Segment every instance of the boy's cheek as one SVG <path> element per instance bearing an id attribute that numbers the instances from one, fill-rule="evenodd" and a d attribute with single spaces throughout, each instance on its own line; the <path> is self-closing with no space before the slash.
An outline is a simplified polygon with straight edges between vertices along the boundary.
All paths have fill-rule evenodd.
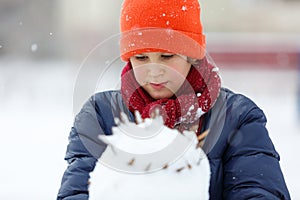
<path id="1" fill-rule="evenodd" d="M 142 82 L 146 82 L 145 81 L 147 77 L 147 72 L 145 68 L 136 68 L 138 69 L 134 69 L 134 75 L 138 83 Z"/>

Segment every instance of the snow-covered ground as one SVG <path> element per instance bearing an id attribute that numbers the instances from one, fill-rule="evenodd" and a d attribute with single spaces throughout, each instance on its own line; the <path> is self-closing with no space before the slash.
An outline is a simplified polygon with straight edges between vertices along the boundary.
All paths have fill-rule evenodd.
<path id="1" fill-rule="evenodd" d="M 63 173 L 67 165 L 63 159 L 65 154 L 69 131 L 73 121 L 73 87 L 75 82 L 79 64 L 54 62 L 32 62 L 20 61 L 12 62 L 0 60 L 0 133 L 1 137 L 0 148 L 1 155 L 0 174 L 0 199 L 12 200 L 19 199 L 26 200 L 55 199 Z M 274 143 L 281 156 L 281 165 L 293 200 L 300 199 L 300 192 L 297 188 L 300 173 L 298 169 L 300 162 L 297 156 L 300 151 L 300 146 L 299 117 L 297 120 L 297 100 L 296 96 L 298 72 L 282 70 L 273 71 L 269 70 L 225 70 L 221 69 L 224 84 L 236 92 L 242 93 L 252 98 L 265 112 L 268 118 L 267 126 Z"/>

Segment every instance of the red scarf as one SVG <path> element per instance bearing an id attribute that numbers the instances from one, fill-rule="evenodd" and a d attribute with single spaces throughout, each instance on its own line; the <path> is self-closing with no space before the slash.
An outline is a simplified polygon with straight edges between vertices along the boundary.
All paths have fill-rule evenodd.
<path id="1" fill-rule="evenodd" d="M 137 82 L 134 76 L 130 61 L 123 69 L 121 76 L 121 91 L 123 99 L 131 112 L 137 111 L 141 112 L 142 118 L 148 118 L 151 116 L 155 109 L 159 109 L 160 113 L 164 118 L 165 125 L 171 128 L 177 128 L 181 131 L 190 129 L 196 125 L 200 131 L 202 123 L 199 123 L 200 117 L 212 107 L 216 100 L 219 94 L 221 82 L 220 78 L 218 74 L 217 68 L 212 65 L 204 58 L 196 65 L 191 67 L 191 69 L 184 83 L 172 98 L 166 99 L 161 99 L 157 100 L 152 98 Z"/>

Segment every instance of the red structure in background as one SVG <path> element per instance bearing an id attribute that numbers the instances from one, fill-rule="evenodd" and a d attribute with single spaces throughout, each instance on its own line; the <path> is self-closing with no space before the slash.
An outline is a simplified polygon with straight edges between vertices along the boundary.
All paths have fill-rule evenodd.
<path id="1" fill-rule="evenodd" d="M 217 44 L 213 45 L 208 49 L 208 53 L 216 64 L 218 66 L 221 68 L 232 69 L 259 69 L 266 70 L 264 69 L 273 70 L 293 70 L 298 73 L 297 88 L 297 108 L 298 118 L 300 122 L 300 46 L 298 40 L 293 43 L 289 42 L 289 43 L 285 45 L 273 44 L 269 43 L 265 44 L 250 44 L 242 45 L 237 43 L 233 45 L 223 44 Z"/>
<path id="2" fill-rule="evenodd" d="M 250 65 L 252 69 L 264 68 L 277 69 L 292 69 L 296 70 L 300 65 L 300 46 L 299 48 L 292 46 L 276 46 L 269 44 L 240 45 L 236 44 L 230 46 L 222 44 L 222 48 L 219 43 L 218 45 L 213 45 L 208 48 L 208 53 L 212 58 L 216 64 L 222 68 L 239 68 L 237 69 L 248 68 L 248 70 Z"/>
<path id="3" fill-rule="evenodd" d="M 277 52 L 279 53 L 273 52 L 210 52 L 209 54 L 213 59 L 217 65 L 228 68 L 249 68 L 249 65 L 243 65 L 248 62 L 254 68 L 261 68 L 261 67 L 273 69 L 297 69 L 297 66 L 299 66 L 299 52 Z"/>

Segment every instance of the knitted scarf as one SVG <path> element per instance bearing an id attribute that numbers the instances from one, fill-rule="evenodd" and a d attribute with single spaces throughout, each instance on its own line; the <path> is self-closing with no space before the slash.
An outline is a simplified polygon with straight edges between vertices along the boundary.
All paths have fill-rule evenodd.
<path id="1" fill-rule="evenodd" d="M 121 93 L 125 103 L 131 112 L 139 111 L 144 119 L 152 116 L 156 109 L 158 109 L 164 120 L 165 125 L 171 128 L 176 128 L 180 131 L 189 130 L 196 125 L 198 131 L 201 129 L 202 123 L 199 124 L 200 117 L 212 107 L 216 100 L 219 94 L 221 82 L 217 68 L 212 65 L 205 59 L 200 60 L 198 64 L 192 66 L 184 82 L 177 92 L 170 99 L 153 99 L 136 81 L 130 62 L 124 67 L 121 76 Z"/>

